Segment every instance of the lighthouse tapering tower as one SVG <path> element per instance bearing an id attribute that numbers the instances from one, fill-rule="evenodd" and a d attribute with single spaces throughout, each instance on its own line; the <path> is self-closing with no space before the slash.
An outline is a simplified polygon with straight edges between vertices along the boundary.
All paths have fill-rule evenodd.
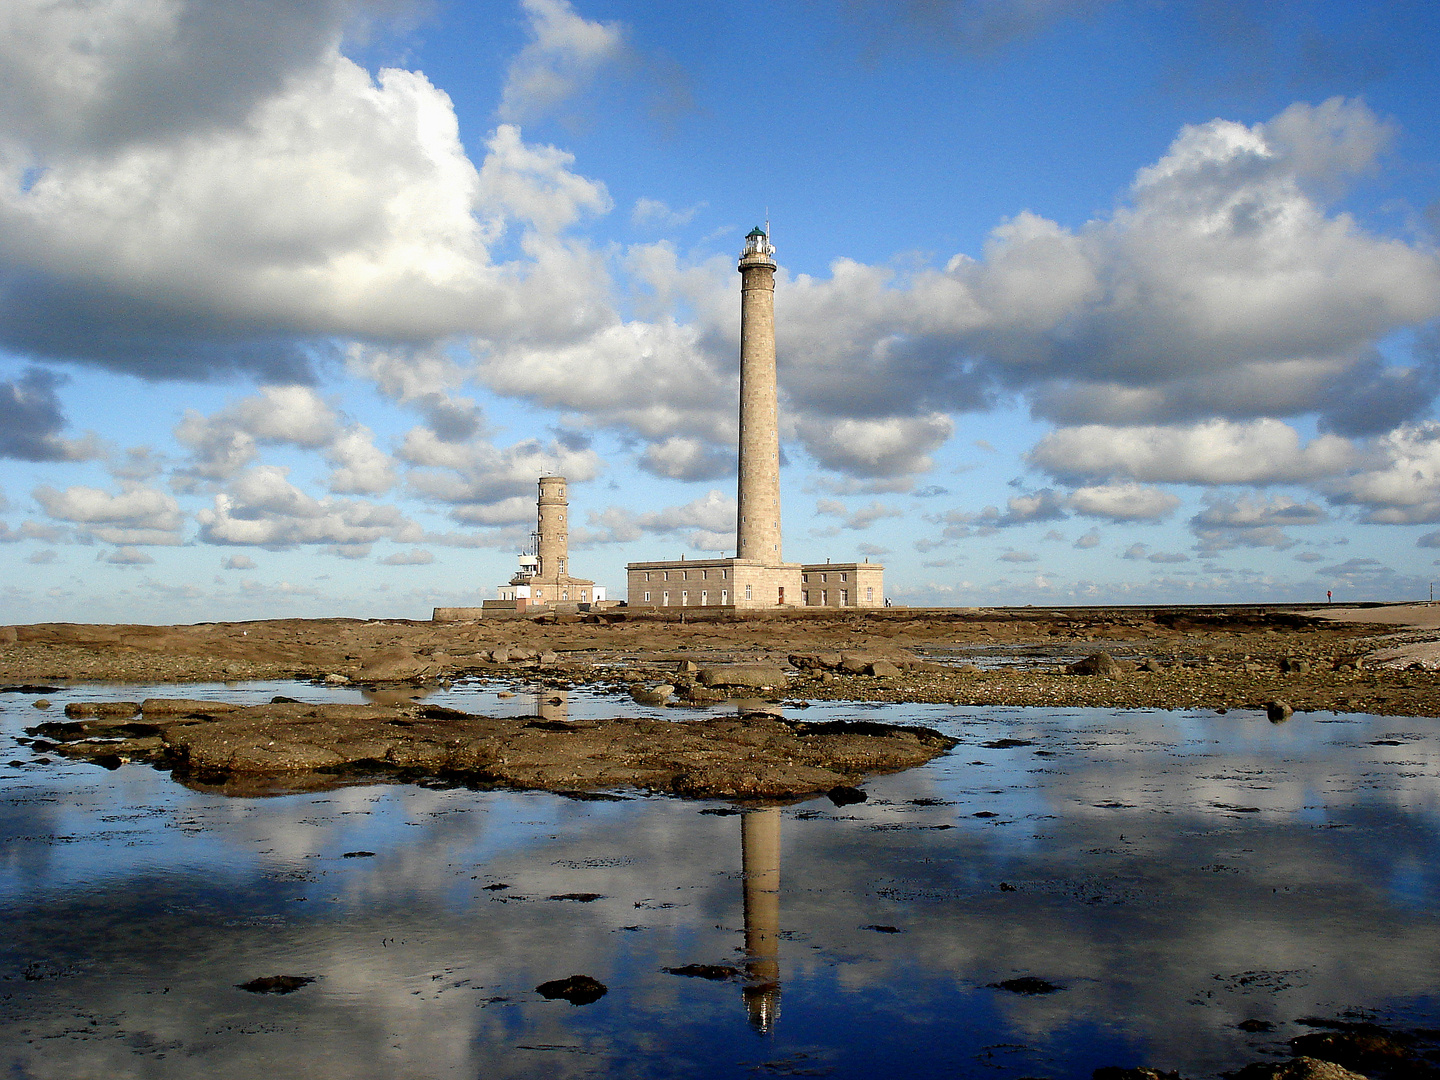
<path id="1" fill-rule="evenodd" d="M 774 322 L 774 277 L 776 265 L 767 233 L 758 227 L 749 233 L 737 267 L 742 277 L 741 300 L 737 558 L 775 564 L 782 563 L 781 544 L 776 352 Z"/>
<path id="2" fill-rule="evenodd" d="M 869 562 L 786 563 L 782 558 L 777 377 L 774 302 L 776 263 L 767 228 L 750 231 L 738 260 L 741 288 L 739 438 L 735 558 L 720 557 L 627 563 L 627 602 L 632 608 L 714 608 L 744 610 L 768 610 L 804 607 L 870 608 L 883 606 L 883 567 Z"/>

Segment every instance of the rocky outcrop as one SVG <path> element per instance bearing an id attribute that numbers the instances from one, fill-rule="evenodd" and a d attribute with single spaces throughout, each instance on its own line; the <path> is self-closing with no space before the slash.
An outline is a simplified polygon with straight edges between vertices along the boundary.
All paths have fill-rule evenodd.
<path id="1" fill-rule="evenodd" d="M 231 703 L 185 698 L 148 698 L 141 702 L 139 710 L 144 717 L 200 715 L 216 715 L 237 710 L 242 706 Z"/>
<path id="2" fill-rule="evenodd" d="M 323 705 L 288 702 L 146 721 L 145 725 L 95 722 L 44 725 L 34 730 L 58 741 L 57 754 L 100 761 L 149 760 L 195 776 L 337 774 L 358 769 L 409 776 L 445 776 L 486 785 L 565 791 L 628 787 L 692 797 L 786 798 L 855 787 L 868 773 L 896 771 L 923 763 L 947 751 L 955 741 L 932 730 L 864 722 L 805 723 L 759 713 L 676 723 L 661 719 L 630 718 L 570 723 L 523 718 L 491 718 L 425 706 Z"/>

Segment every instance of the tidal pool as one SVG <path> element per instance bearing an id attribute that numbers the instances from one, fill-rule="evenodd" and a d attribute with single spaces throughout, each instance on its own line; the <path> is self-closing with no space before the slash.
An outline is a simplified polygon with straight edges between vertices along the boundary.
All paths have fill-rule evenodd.
<path id="1" fill-rule="evenodd" d="M 616 792 L 616 800 L 384 784 L 244 800 L 188 789 L 153 768 L 49 761 L 15 740 L 43 717 L 27 695 L 0 695 L 0 967 L 0 1071 L 22 1078 L 147 1077 L 914 1076 L 1085 1078 L 1099 1065 L 1151 1064 L 1201 1078 L 1285 1052 L 1301 1018 L 1369 1017 L 1401 1025 L 1440 1027 L 1435 971 L 1440 970 L 1440 743 L 1431 720 L 1308 712 L 1275 727 L 1262 714 L 815 704 L 805 719 L 870 718 L 930 725 L 963 741 L 952 753 L 920 768 L 867 782 L 868 802 L 839 806 L 826 799 L 757 810 Z M 470 683 L 426 699 L 475 711 L 595 716 L 648 710 L 602 695 Z M 204 687 L 70 687 L 49 696 L 56 714 L 67 700 L 183 694 L 255 703 L 282 693 L 305 700 L 359 700 L 359 691 L 269 683 Z M 598 979 L 607 993 L 585 1005 L 544 997 L 536 987 L 574 974 Z M 238 985 L 277 974 L 314 979 L 287 994 L 249 992 Z"/>

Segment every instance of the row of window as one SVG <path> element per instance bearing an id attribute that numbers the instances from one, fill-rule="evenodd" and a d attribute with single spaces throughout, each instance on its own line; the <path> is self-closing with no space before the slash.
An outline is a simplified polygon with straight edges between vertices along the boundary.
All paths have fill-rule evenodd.
<path id="1" fill-rule="evenodd" d="M 805 602 L 807 606 L 829 606 L 830 590 L 812 590 L 805 593 Z M 850 606 L 850 593 L 848 589 L 838 590 L 839 606 Z M 865 603 L 874 603 L 874 587 L 866 587 L 865 592 Z"/>
<path id="2" fill-rule="evenodd" d="M 516 590 L 502 587 L 499 591 L 499 599 L 504 600 L 517 600 Z M 589 603 L 589 589 L 577 589 L 578 603 Z M 543 589 L 536 587 L 533 592 L 531 598 L 536 601 L 543 601 L 544 597 Z M 560 595 L 560 602 L 568 602 L 570 598 L 570 592 L 569 588 L 563 588 Z"/>
<path id="3" fill-rule="evenodd" d="M 689 569 L 678 571 L 679 576 L 678 580 L 690 580 Z M 658 580 L 670 581 L 669 571 L 660 571 Z M 699 580 L 708 580 L 708 569 L 699 569 Z M 727 580 L 727 570 L 722 568 L 718 570 L 720 580 Z M 644 572 L 644 581 L 652 581 L 652 572 Z"/>
<path id="4" fill-rule="evenodd" d="M 709 606 L 709 590 L 702 590 L 699 594 L 699 606 Z M 689 590 L 682 590 L 679 595 L 679 606 L 689 606 Z M 661 606 L 670 606 L 671 594 L 668 590 L 661 593 Z M 719 606 L 728 606 L 728 589 L 720 591 Z M 646 591 L 643 596 L 646 603 L 652 603 L 652 595 L 651 591 Z M 751 599 L 751 587 L 746 585 L 746 599 Z"/>
<path id="5" fill-rule="evenodd" d="M 578 598 L 579 602 L 588 602 L 588 589 L 580 589 L 578 592 Z M 570 598 L 570 590 L 567 588 L 562 589 L 560 598 L 561 602 L 567 602 Z M 543 590 L 537 586 L 532 594 L 534 599 L 539 600 L 543 600 Z"/>
<path id="6" fill-rule="evenodd" d="M 844 582 L 848 581 L 848 572 L 839 572 L 839 581 Z M 822 572 L 817 575 L 821 583 L 827 582 L 827 573 Z M 802 582 L 808 584 L 812 575 L 810 574 L 802 574 Z"/>

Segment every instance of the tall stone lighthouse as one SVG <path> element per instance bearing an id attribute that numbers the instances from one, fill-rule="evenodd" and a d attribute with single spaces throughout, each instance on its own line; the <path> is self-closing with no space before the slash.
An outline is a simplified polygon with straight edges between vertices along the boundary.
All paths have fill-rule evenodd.
<path id="1" fill-rule="evenodd" d="M 737 265 L 741 280 L 740 371 L 736 557 L 627 563 L 627 600 L 630 607 L 769 609 L 797 607 L 879 607 L 883 602 L 883 566 L 869 563 L 788 563 L 783 560 L 781 528 L 777 375 L 774 305 L 776 261 L 767 230 L 756 227 L 746 237 Z"/>
<path id="2" fill-rule="evenodd" d="M 748 234 L 737 268 L 742 276 L 741 305 L 737 555 L 738 559 L 781 564 L 779 452 L 776 351 L 774 324 L 775 262 L 767 234 L 757 227 Z"/>

